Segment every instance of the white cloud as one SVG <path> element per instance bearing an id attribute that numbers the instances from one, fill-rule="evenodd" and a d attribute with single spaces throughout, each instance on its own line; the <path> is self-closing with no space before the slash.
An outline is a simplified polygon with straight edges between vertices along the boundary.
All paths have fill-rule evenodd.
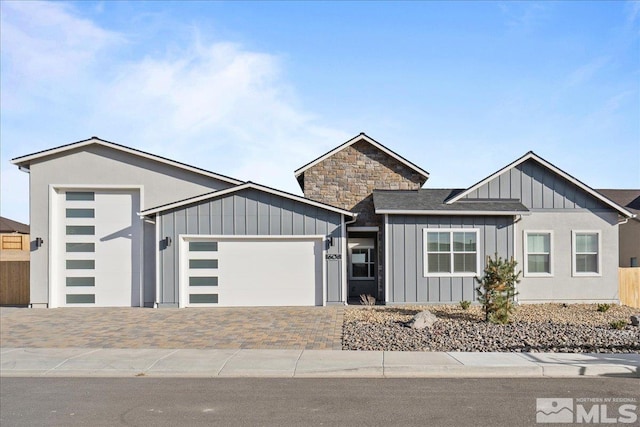
<path id="1" fill-rule="evenodd" d="M 13 191 L 19 179 L 26 181 L 25 176 L 4 172 L 8 165 L 4 157 L 21 155 L 95 135 L 110 140 L 238 178 L 259 182 L 289 191 L 299 191 L 293 175 L 295 169 L 353 135 L 319 124 L 320 120 L 297 101 L 294 88 L 283 78 L 282 58 L 265 52 L 257 52 L 227 41 L 203 41 L 197 30 L 189 42 L 179 45 L 173 40 L 171 46 L 122 61 L 118 56 L 118 47 L 126 45 L 131 53 L 136 48 L 145 52 L 144 46 L 132 46 L 134 37 L 110 31 L 81 16 L 72 7 L 59 3 L 2 3 L 3 109 L 3 211 L 6 204 L 25 201 Z M 9 124 L 19 117 L 38 124 L 35 139 L 33 127 L 27 139 L 25 128 Z M 23 143 L 36 140 L 32 146 Z M 12 105 L 5 113 L 7 103 Z"/>
<path id="2" fill-rule="evenodd" d="M 90 21 L 77 16 L 71 7 L 63 3 L 33 2 L 2 2 L 1 26 L 2 60 L 3 65 L 2 88 L 3 112 L 12 111 L 18 109 L 27 110 L 39 100 L 58 97 L 72 87 L 80 88 L 84 74 L 101 59 L 100 54 L 108 48 L 123 43 L 125 39 L 120 35 L 101 28 Z"/>

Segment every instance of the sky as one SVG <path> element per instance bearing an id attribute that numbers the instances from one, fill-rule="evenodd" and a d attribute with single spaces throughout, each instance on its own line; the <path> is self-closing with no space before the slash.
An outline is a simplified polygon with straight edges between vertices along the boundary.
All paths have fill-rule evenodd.
<path id="1" fill-rule="evenodd" d="M 13 158 L 95 136 L 242 180 L 249 180 L 301 195 L 293 171 L 362 132 L 431 173 L 425 188 L 467 188 L 531 150 L 593 188 L 640 188 L 640 1 L 539 2 L 284 2 L 134 1 L 24 2 L 0 0 L 0 215 L 29 223 L 28 175 L 9 162 Z"/>

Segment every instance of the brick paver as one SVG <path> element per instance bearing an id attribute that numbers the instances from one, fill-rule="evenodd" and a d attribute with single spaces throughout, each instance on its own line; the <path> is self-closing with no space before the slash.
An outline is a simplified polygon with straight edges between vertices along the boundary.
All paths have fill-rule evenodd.
<path id="1" fill-rule="evenodd" d="M 342 327 L 344 308 L 340 306 L 323 307 L 271 307 L 166 309 L 114 308 L 0 309 L 0 347 L 102 348 L 135 348 L 252 349 L 341 349 Z"/>

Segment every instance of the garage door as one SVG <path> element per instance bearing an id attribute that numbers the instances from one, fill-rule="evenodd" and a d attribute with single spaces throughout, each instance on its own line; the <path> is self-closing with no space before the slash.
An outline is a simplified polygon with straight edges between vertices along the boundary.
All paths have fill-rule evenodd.
<path id="1" fill-rule="evenodd" d="M 269 238 L 184 238 L 181 244 L 182 257 L 181 306 L 304 306 L 323 305 L 323 237 L 312 237 L 279 239 Z"/>
<path id="2" fill-rule="evenodd" d="M 54 254 L 54 262 L 56 271 L 53 287 L 52 306 L 140 306 L 140 278 L 139 257 L 141 236 L 140 223 L 136 214 L 139 209 L 139 195 L 138 191 L 116 190 L 97 190 L 83 189 L 78 191 L 74 190 L 60 190 L 56 201 L 57 213 L 54 220 L 58 223 L 53 237 L 57 248 Z"/>

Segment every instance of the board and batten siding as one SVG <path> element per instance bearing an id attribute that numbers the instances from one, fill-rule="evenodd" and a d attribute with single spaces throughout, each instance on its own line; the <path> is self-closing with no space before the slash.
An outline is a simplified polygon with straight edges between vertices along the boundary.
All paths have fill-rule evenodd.
<path id="1" fill-rule="evenodd" d="M 596 209 L 604 207 L 603 203 L 576 186 L 551 170 L 530 159 L 502 173 L 470 193 L 464 198 L 475 199 L 517 199 L 529 209 Z"/>
<path id="2" fill-rule="evenodd" d="M 423 229 L 479 229 L 478 241 L 479 261 L 480 259 L 479 272 L 481 276 L 486 257 L 498 253 L 502 258 L 514 256 L 514 245 L 513 238 L 514 230 L 513 217 L 507 216 L 482 217 L 478 216 L 426 216 L 388 215 L 388 261 L 389 270 L 387 277 L 389 278 L 387 304 L 418 303 L 450 303 L 464 300 L 476 301 L 476 283 L 473 277 L 424 277 L 425 249 L 423 239 Z"/>
<path id="3" fill-rule="evenodd" d="M 179 236 L 184 234 L 195 235 L 254 236 L 283 236 L 324 235 L 333 237 L 333 245 L 327 248 L 327 254 L 341 254 L 342 243 L 341 214 L 276 195 L 252 189 L 248 189 L 162 213 L 159 215 L 161 239 L 169 236 L 174 243 L 169 246 L 160 245 L 160 283 L 158 301 L 160 306 L 178 305 L 179 261 Z M 342 259 L 326 259 L 326 293 L 327 303 L 336 303 L 344 301 L 342 289 Z M 282 268 L 287 269 L 287 259 L 282 259 Z"/>
<path id="4" fill-rule="evenodd" d="M 560 175 L 531 159 L 505 171 L 466 196 L 470 199 L 480 198 L 517 199 L 530 210 L 529 214 L 523 215 L 517 224 L 515 257 L 518 262 L 518 269 L 523 270 L 518 288 L 520 302 L 616 302 L 618 298 L 617 285 L 618 245 L 618 215 L 616 211 Z M 598 255 L 600 270 L 597 275 L 590 277 L 575 275 L 571 272 L 574 261 L 572 253 L 572 231 L 598 231 L 601 251 Z M 552 232 L 551 259 L 553 273 L 544 277 L 528 276 L 524 270 L 525 248 L 525 235 L 527 231 Z"/>

